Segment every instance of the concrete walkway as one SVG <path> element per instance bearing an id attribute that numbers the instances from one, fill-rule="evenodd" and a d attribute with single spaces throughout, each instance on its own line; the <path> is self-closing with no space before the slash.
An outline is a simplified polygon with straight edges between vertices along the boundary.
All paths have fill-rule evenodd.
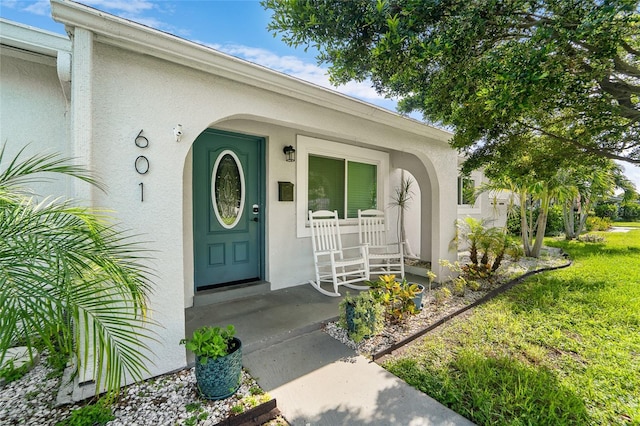
<path id="1" fill-rule="evenodd" d="M 320 330 L 322 323 L 336 318 L 340 299 L 323 296 L 308 285 L 290 289 L 261 293 L 235 300 L 187 309 L 187 334 L 200 325 L 235 325 L 238 337 L 243 341 L 243 364 L 264 390 L 277 399 L 278 408 L 292 425 L 472 425 L 473 423 L 411 387 L 376 364 L 366 359 Z"/>
<path id="2" fill-rule="evenodd" d="M 639 228 L 624 227 L 614 226 L 608 231 L 613 232 L 626 233 L 630 231 Z"/>

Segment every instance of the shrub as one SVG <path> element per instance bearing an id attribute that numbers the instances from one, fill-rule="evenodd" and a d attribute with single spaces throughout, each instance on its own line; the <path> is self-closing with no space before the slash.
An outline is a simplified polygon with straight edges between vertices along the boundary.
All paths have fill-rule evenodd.
<path id="1" fill-rule="evenodd" d="M 462 266 L 462 271 L 467 275 L 472 278 L 485 279 L 490 277 L 492 273 L 492 266 L 488 264 L 467 264 Z"/>
<path id="2" fill-rule="evenodd" d="M 611 220 L 617 219 L 618 215 L 618 207 L 615 203 L 611 202 L 599 202 L 594 208 L 595 215 L 601 218 L 608 218 Z"/>
<path id="3" fill-rule="evenodd" d="M 545 236 L 556 236 L 563 235 L 565 230 L 564 227 L 564 223 L 562 207 L 559 205 L 554 205 L 549 208 L 547 220 L 547 225 L 545 231 Z M 536 214 L 537 217 L 537 211 Z"/>
<path id="4" fill-rule="evenodd" d="M 600 235 L 591 233 L 587 233 L 578 237 L 578 240 L 582 242 L 593 243 L 600 243 L 605 241 L 604 237 Z"/>
<path id="5" fill-rule="evenodd" d="M 611 219 L 607 218 L 603 218 L 595 216 L 591 216 L 587 218 L 586 227 L 587 231 L 605 231 L 611 228 L 612 224 Z"/>
<path id="6" fill-rule="evenodd" d="M 452 283 L 452 290 L 453 294 L 457 296 L 462 297 L 464 296 L 467 284 L 467 281 L 461 276 L 456 278 L 455 278 Z"/>
<path id="7" fill-rule="evenodd" d="M 440 287 L 434 294 L 435 304 L 439 306 L 441 305 L 447 300 L 451 297 L 451 292 L 448 288 L 444 287 Z"/>
<path id="8" fill-rule="evenodd" d="M 370 282 L 372 297 L 385 306 L 385 319 L 391 322 L 397 323 L 405 319 L 407 315 L 415 314 L 417 310 L 413 300 L 421 291 L 417 283 L 409 283 L 405 280 L 399 282 L 395 280 L 395 275 L 384 275 L 374 282 Z"/>
<path id="9" fill-rule="evenodd" d="M 508 213 L 506 224 L 507 232 L 509 235 L 516 236 L 520 236 L 521 232 L 520 211 L 518 206 L 514 206 Z"/>
<path id="10" fill-rule="evenodd" d="M 524 248 L 519 244 L 514 244 L 510 246 L 506 249 L 506 254 L 510 256 L 514 262 L 518 262 L 524 255 Z"/>
<path id="11" fill-rule="evenodd" d="M 620 215 L 622 219 L 629 221 L 640 219 L 640 205 L 636 202 L 624 202 L 621 207 L 620 211 Z"/>
<path id="12" fill-rule="evenodd" d="M 468 280 L 467 283 L 468 288 L 472 290 L 473 291 L 478 291 L 481 289 L 481 285 L 478 281 L 472 280 Z"/>
<path id="13" fill-rule="evenodd" d="M 463 271 L 471 277 L 478 278 L 487 278 L 493 274 L 499 267 L 509 246 L 513 245 L 512 239 L 506 234 L 502 228 L 492 227 L 485 227 L 485 220 L 479 220 L 471 217 L 467 217 L 462 220 L 458 219 L 456 222 L 456 235 L 452 243 L 464 242 L 464 246 L 469 248 L 469 253 L 470 263 L 463 267 Z"/>
<path id="14" fill-rule="evenodd" d="M 350 339 L 357 343 L 365 338 L 376 335 L 382 331 L 384 323 L 383 317 L 384 313 L 384 308 L 380 302 L 376 300 L 370 292 L 366 291 L 354 296 L 348 293 L 339 305 L 340 318 L 339 319 L 339 325 L 346 330 Z"/>
<path id="15" fill-rule="evenodd" d="M 562 208 L 560 205 L 554 205 L 549 208 L 547 220 L 547 224 L 545 230 L 545 236 L 556 236 L 564 233 L 564 222 Z M 513 209 L 513 211 L 509 214 L 506 225 L 508 234 L 514 236 L 520 236 L 521 234 L 520 209 Z M 537 207 L 533 212 L 534 224 L 539 214 L 539 210 Z"/>

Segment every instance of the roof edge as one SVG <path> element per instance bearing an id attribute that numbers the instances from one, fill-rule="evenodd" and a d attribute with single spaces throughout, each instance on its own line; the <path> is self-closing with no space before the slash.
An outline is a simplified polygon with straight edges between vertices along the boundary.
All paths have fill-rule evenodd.
<path id="1" fill-rule="evenodd" d="M 49 56 L 56 58 L 59 51 L 71 52 L 71 42 L 68 37 L 30 26 L 0 18 L 0 39 L 2 44 L 13 47 Z"/>
<path id="2" fill-rule="evenodd" d="M 439 141 L 448 142 L 452 134 L 446 131 L 400 115 L 396 113 L 305 81 L 223 53 L 211 48 L 98 10 L 69 0 L 50 0 L 53 19 L 64 24 L 68 27 L 79 27 L 95 33 L 97 41 L 153 56 L 172 62 L 222 76 L 228 79 L 289 96 L 301 100 L 330 108 L 368 120 L 383 124 Z"/>

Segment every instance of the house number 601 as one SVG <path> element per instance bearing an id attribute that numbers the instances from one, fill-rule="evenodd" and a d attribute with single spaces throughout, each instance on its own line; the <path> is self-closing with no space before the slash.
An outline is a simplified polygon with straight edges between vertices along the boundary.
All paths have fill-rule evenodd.
<path id="1" fill-rule="evenodd" d="M 149 160 L 144 155 L 140 155 L 135 159 L 134 166 L 137 173 L 141 175 L 144 175 L 148 173 L 150 166 Z M 135 145 L 139 148 L 144 149 L 148 148 L 149 144 L 149 141 L 146 137 L 141 135 L 143 131 L 142 128 L 134 140 Z M 141 202 L 145 201 L 144 200 L 144 186 L 143 182 L 139 183 L 140 188 Z"/>

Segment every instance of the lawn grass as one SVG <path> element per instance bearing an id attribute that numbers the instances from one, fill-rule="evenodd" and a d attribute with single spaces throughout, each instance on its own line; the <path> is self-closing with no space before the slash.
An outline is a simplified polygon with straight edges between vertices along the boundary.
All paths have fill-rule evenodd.
<path id="1" fill-rule="evenodd" d="M 455 320 L 411 346 L 403 353 L 386 361 L 383 366 L 403 380 L 480 425 L 507 424 L 511 425 L 640 424 L 640 229 L 625 233 L 602 233 L 606 239 L 604 243 L 586 243 L 549 240 L 547 244 L 563 248 L 575 260 L 572 267 L 535 276 L 462 318 Z"/>
<path id="2" fill-rule="evenodd" d="M 640 221 L 635 221 L 637 222 L 613 222 L 612 225 L 618 227 L 623 227 L 640 228 Z"/>

